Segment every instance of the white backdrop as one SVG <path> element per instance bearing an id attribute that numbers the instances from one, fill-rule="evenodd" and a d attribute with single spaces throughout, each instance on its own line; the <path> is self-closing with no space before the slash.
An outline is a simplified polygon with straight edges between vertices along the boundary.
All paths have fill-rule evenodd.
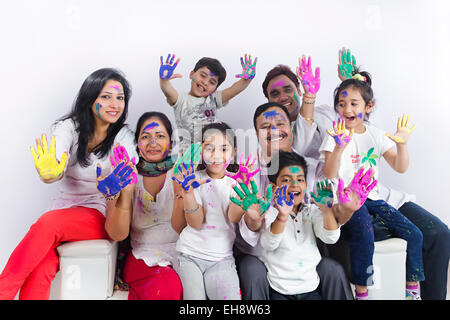
<path id="1" fill-rule="evenodd" d="M 48 132 L 51 124 L 69 111 L 76 94 L 85 78 L 94 70 L 104 67 L 117 67 L 125 73 L 133 88 L 128 121 L 134 131 L 137 118 L 145 111 L 156 110 L 166 112 L 174 123 L 173 113 L 166 103 L 159 86 L 159 56 L 174 53 L 182 59 L 176 71 L 185 76 L 172 82 L 180 92 L 189 90 L 188 74 L 200 57 L 209 56 L 218 58 L 227 70 L 227 78 L 221 87 L 229 87 L 235 80 L 234 75 L 241 71 L 239 57 L 248 52 L 258 57 L 256 76 L 250 86 L 219 113 L 219 119 L 228 123 L 234 128 L 250 129 L 255 107 L 266 101 L 261 88 L 265 74 L 278 63 L 289 64 L 294 70 L 301 54 L 312 55 L 313 66 L 320 66 L 322 83 L 317 103 L 332 105 L 332 92 L 338 83 L 337 66 L 338 49 L 343 46 L 350 48 L 363 68 L 373 74 L 376 107 L 371 119 L 377 126 L 394 133 L 397 117 L 406 111 L 417 126 L 408 144 L 411 157 L 410 168 L 406 174 L 397 174 L 385 164 L 381 177 L 384 184 L 417 195 L 419 203 L 448 224 L 450 220 L 447 185 L 448 177 L 450 107 L 449 98 L 450 16 L 447 1 L 415 1 L 409 0 L 387 1 L 296 1 L 292 0 L 262 1 L 211 0 L 133 1 L 100 0 L 94 1 L 31 0 L 27 1 L 2 1 L 0 11 L 0 86 L 2 94 L 0 105 L 3 119 L 0 129 L 0 175 L 1 179 L 0 244 L 0 270 L 4 267 L 10 254 L 35 220 L 45 211 L 58 186 L 43 184 L 36 173 L 29 147 L 42 132 Z"/>

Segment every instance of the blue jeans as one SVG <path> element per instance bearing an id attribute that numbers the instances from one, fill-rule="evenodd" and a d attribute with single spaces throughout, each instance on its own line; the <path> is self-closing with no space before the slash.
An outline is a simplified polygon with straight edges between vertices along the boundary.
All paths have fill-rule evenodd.
<path id="1" fill-rule="evenodd" d="M 374 200 L 367 199 L 363 206 L 353 214 L 352 218 L 342 227 L 343 237 L 349 242 L 350 254 L 351 277 L 354 284 L 365 286 L 373 285 L 373 264 L 372 260 L 374 251 L 374 241 L 379 241 L 394 237 L 402 238 L 407 241 L 406 276 L 406 281 L 423 281 L 425 278 L 423 269 L 422 254 L 422 244 L 423 240 L 422 233 L 416 226 L 397 210 L 382 200 Z"/>
<path id="2" fill-rule="evenodd" d="M 407 202 L 398 209 L 404 216 L 418 227 L 422 231 L 423 237 L 423 246 L 422 251 L 424 267 L 425 280 L 420 283 L 420 287 L 421 299 L 426 300 L 445 300 L 447 292 L 447 276 L 450 253 L 450 232 L 448 226 L 435 216 L 420 206 L 412 202 Z"/>

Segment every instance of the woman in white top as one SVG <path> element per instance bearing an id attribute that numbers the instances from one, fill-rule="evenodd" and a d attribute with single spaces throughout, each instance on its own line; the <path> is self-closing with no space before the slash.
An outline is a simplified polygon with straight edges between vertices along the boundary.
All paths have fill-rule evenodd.
<path id="1" fill-rule="evenodd" d="M 0 277 L 0 299 L 13 299 L 20 288 L 19 299 L 49 299 L 51 283 L 58 269 L 59 261 L 56 249 L 62 242 L 95 239 L 109 239 L 104 227 L 106 204 L 105 198 L 97 188 L 96 169 L 99 164 L 103 169 L 103 178 L 112 171 L 109 159 L 113 145 L 120 142 L 132 157 L 134 153 L 132 132 L 125 125 L 131 89 L 127 81 L 121 73 L 115 69 L 105 68 L 93 72 L 84 82 L 79 91 L 71 112 L 53 126 L 50 148 L 48 148 L 46 135 L 42 135 L 42 142 L 37 138 L 37 155 L 32 147 L 32 153 L 38 174 L 44 183 L 51 183 L 59 181 L 60 193 L 53 203 L 50 210 L 39 218 L 13 252 Z"/>
<path id="2" fill-rule="evenodd" d="M 139 161 L 136 166 L 139 174 L 136 185 L 130 185 L 122 190 L 115 206 L 109 209 L 107 213 L 106 229 L 111 238 L 117 241 L 122 241 L 130 235 L 131 246 L 132 250 L 128 253 L 123 272 L 123 278 L 129 287 L 128 300 L 178 300 L 182 298 L 182 288 L 180 280 L 173 268 L 177 267 L 175 249 L 178 234 L 172 227 L 171 223 L 174 204 L 174 187 L 172 179 L 173 173 L 173 164 L 170 152 L 172 144 L 172 127 L 168 118 L 160 112 L 147 112 L 142 115 L 138 121 L 135 134 L 135 138 L 139 155 Z"/>

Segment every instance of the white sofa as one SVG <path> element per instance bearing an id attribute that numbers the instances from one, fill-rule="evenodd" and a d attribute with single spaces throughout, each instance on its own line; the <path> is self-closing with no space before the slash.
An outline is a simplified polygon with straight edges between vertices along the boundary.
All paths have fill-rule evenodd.
<path id="1" fill-rule="evenodd" d="M 60 269 L 52 284 L 50 299 L 61 300 L 103 300 L 113 297 L 113 292 L 117 253 L 118 247 L 117 243 L 109 240 L 87 240 L 65 243 L 57 248 L 60 258 Z"/>
<path id="2" fill-rule="evenodd" d="M 58 247 L 60 258 L 60 270 L 52 284 L 50 299 L 67 300 L 75 300 L 80 299 L 84 300 L 127 299 L 128 291 L 113 291 L 117 252 L 118 246 L 116 242 L 105 240 L 87 240 L 67 243 Z M 374 265 L 374 284 L 369 291 L 369 298 L 373 300 L 405 300 L 405 281 L 406 241 L 398 238 L 393 238 L 387 240 L 376 242 L 373 261 Z"/>

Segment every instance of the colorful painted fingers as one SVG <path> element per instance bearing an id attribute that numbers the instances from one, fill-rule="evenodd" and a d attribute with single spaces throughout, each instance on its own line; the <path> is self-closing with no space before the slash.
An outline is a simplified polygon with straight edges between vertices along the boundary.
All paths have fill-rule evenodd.
<path id="1" fill-rule="evenodd" d="M 121 190 L 131 183 L 132 179 L 130 176 L 134 172 L 130 165 L 125 164 L 125 161 L 121 161 L 114 169 L 113 172 L 109 175 L 105 177 L 102 176 L 102 168 L 100 164 L 97 165 L 96 174 L 97 172 L 97 189 L 104 195 L 107 200 L 114 200 L 119 195 Z"/>
<path id="2" fill-rule="evenodd" d="M 180 59 L 178 58 L 174 64 L 173 62 L 175 58 L 175 55 L 168 54 L 165 64 L 163 61 L 163 57 L 161 55 L 160 60 L 161 63 L 159 73 L 160 79 L 169 80 L 173 79 L 174 78 L 179 78 L 182 76 L 179 74 L 174 74 L 174 71 Z"/>
<path id="3" fill-rule="evenodd" d="M 64 152 L 61 157 L 60 162 L 56 158 L 56 146 L 55 137 L 51 135 L 50 149 L 48 148 L 47 139 L 45 134 L 42 135 L 42 146 L 40 141 L 38 137 L 36 140 L 36 145 L 37 153 L 32 146 L 30 150 L 32 154 L 36 168 L 42 180 L 50 180 L 55 179 L 60 177 L 64 171 L 67 160 L 67 152 Z"/>
<path id="4" fill-rule="evenodd" d="M 333 204 L 333 190 L 331 185 L 328 179 L 324 180 L 326 181 L 317 182 L 316 185 L 316 193 L 312 192 L 310 194 L 314 202 L 318 205 L 325 205 L 329 208 L 331 208 Z"/>
<path id="5" fill-rule="evenodd" d="M 247 54 L 245 54 L 245 61 L 243 57 L 240 58 L 242 69 L 242 73 L 235 76 L 236 78 L 249 79 L 253 79 L 255 76 L 255 70 L 257 61 L 256 57 L 252 63 L 252 59 L 251 54 L 247 56 Z"/>
<path id="6" fill-rule="evenodd" d="M 181 163 L 183 164 L 178 166 L 178 169 L 182 176 L 181 180 L 176 177 L 171 178 L 179 184 L 180 184 L 184 191 L 188 192 L 192 186 L 192 190 L 193 190 L 201 186 L 202 184 L 207 183 L 211 181 L 211 179 L 207 179 L 204 181 L 200 181 L 200 182 L 196 179 L 195 174 L 194 164 L 191 162 L 189 166 L 185 163 Z"/>
<path id="7" fill-rule="evenodd" d="M 348 135 L 345 126 L 345 121 L 340 119 L 339 119 L 337 123 L 333 120 L 333 125 L 334 133 L 329 130 L 327 130 L 327 132 L 335 141 L 338 146 L 345 147 L 351 140 L 354 131 L 355 130 L 351 129 Z"/>
<path id="8" fill-rule="evenodd" d="M 339 62 L 338 67 L 339 77 L 343 82 L 344 80 L 352 78 L 352 77 L 356 70 L 357 69 L 355 56 L 351 54 L 350 49 L 342 48 L 342 50 L 339 50 Z"/>
<path id="9" fill-rule="evenodd" d="M 306 63 L 306 57 L 303 55 L 301 59 L 299 57 L 299 67 L 296 68 L 297 77 L 301 80 L 304 90 L 309 93 L 313 95 L 317 93 L 320 88 L 320 69 L 318 66 L 315 70 L 315 75 L 313 74 L 311 66 L 311 57 L 309 57 Z"/>
<path id="10" fill-rule="evenodd" d="M 239 196 L 240 200 L 234 197 L 230 197 L 231 201 L 240 207 L 252 217 L 265 215 L 264 214 L 270 206 L 272 195 L 272 186 L 271 184 L 267 187 L 266 192 L 266 197 L 264 198 L 258 197 L 258 189 L 254 180 L 250 180 L 251 192 L 248 188 L 244 183 L 239 183 L 240 188 L 237 186 L 232 187 L 238 196 Z"/>
<path id="11" fill-rule="evenodd" d="M 403 144 L 407 143 L 410 133 L 415 129 L 416 125 L 415 123 L 411 128 L 407 128 L 409 127 L 409 118 L 410 117 L 405 114 L 403 114 L 402 118 L 398 118 L 397 127 L 397 131 L 393 136 L 387 133 L 386 134 L 387 138 L 388 137 L 396 143 L 399 144 Z"/>
<path id="12" fill-rule="evenodd" d="M 250 179 L 259 172 L 261 168 L 259 166 L 256 170 L 252 171 L 251 170 L 254 165 L 256 160 L 257 160 L 257 157 L 253 157 L 251 153 L 248 158 L 244 165 L 244 153 L 241 153 L 238 172 L 234 174 L 231 174 L 227 172 L 224 174 L 232 178 L 238 182 L 242 182 L 246 185 L 248 186 Z M 228 167 L 229 163 L 229 161 L 225 164 L 224 168 Z"/>
<path id="13" fill-rule="evenodd" d="M 348 185 L 345 189 L 343 180 L 339 179 L 338 184 L 338 201 L 344 204 L 349 202 L 353 199 L 358 199 L 360 206 L 364 203 L 368 196 L 370 192 L 374 189 L 377 184 L 377 180 L 371 181 L 374 174 L 374 170 L 370 167 L 364 174 L 364 169 L 362 166 L 356 173 L 349 186 Z"/>
<path id="14" fill-rule="evenodd" d="M 122 162 L 124 162 L 127 164 L 131 163 L 134 167 L 136 165 L 136 161 L 134 157 L 130 160 L 126 148 L 121 145 L 117 143 L 115 147 L 113 149 L 113 153 L 110 157 L 110 161 L 112 166 L 115 168 Z M 136 184 L 137 182 L 137 174 L 138 173 L 134 172 L 130 175 L 132 179 L 131 184 Z"/>

